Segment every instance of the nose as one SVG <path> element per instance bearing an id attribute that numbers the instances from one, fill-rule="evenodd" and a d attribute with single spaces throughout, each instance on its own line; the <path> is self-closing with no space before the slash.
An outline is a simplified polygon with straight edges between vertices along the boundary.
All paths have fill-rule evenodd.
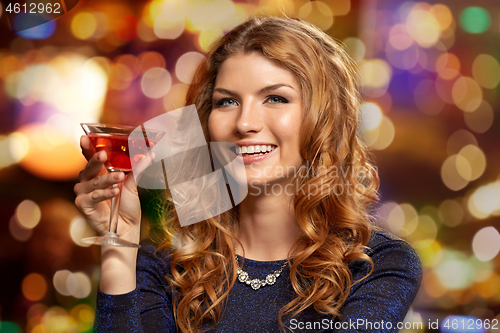
<path id="1" fill-rule="evenodd" d="M 235 126 L 235 132 L 244 135 L 260 132 L 264 126 L 261 113 L 258 106 L 247 103 L 241 106 L 240 112 L 237 120 Z"/>

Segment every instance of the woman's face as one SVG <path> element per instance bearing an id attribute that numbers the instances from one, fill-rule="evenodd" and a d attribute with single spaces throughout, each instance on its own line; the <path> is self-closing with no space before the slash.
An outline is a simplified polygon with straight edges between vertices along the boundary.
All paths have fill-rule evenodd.
<path id="1" fill-rule="evenodd" d="M 213 95 L 213 104 L 208 123 L 211 140 L 218 142 L 228 142 L 237 144 L 241 150 L 243 160 L 249 185 L 258 186 L 285 181 L 294 175 L 301 163 L 302 159 L 299 149 L 299 135 L 302 118 L 302 104 L 300 87 L 292 72 L 257 52 L 244 54 L 240 53 L 232 56 L 223 62 L 216 80 Z"/>

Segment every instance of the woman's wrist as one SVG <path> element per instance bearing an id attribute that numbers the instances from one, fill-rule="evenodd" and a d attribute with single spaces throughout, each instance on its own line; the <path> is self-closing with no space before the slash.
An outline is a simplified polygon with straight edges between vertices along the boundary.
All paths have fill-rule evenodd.
<path id="1" fill-rule="evenodd" d="M 137 248 L 109 246 L 101 246 L 101 266 L 100 289 L 103 292 L 107 294 L 122 294 L 130 292 L 136 288 L 136 274 Z"/>

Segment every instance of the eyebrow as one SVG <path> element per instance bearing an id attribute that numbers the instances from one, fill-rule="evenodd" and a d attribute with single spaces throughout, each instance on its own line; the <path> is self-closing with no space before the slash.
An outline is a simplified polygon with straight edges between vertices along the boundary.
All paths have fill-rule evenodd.
<path id="1" fill-rule="evenodd" d="M 296 89 L 287 84 L 279 83 L 280 84 L 276 84 L 268 86 L 263 88 L 257 92 L 258 95 L 267 93 L 278 89 L 282 87 L 287 87 L 292 89 L 294 90 Z M 230 90 L 222 88 L 216 88 L 215 87 L 214 92 L 216 91 L 222 93 L 232 96 L 237 97 L 239 97 L 239 94 Z"/>

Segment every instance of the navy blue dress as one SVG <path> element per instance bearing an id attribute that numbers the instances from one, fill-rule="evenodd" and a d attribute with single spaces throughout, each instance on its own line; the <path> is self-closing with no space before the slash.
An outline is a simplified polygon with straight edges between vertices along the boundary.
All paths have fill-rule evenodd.
<path id="1" fill-rule="evenodd" d="M 287 318 L 283 323 L 289 328 L 286 332 L 397 332 L 398 323 L 402 322 L 414 299 L 421 283 L 422 269 L 419 257 L 408 243 L 387 232 L 373 231 L 366 254 L 370 256 L 374 264 L 374 271 L 368 278 L 359 283 L 353 285 L 346 301 L 341 308 L 342 318 L 333 322 L 328 315 L 319 314 L 311 306 L 294 318 Z M 120 295 L 110 295 L 98 292 L 94 332 L 176 332 L 172 309 L 172 301 L 164 276 L 169 273 L 169 263 L 160 254 L 154 255 L 155 246 L 149 243 L 143 243 L 138 252 L 137 269 L 137 289 L 129 293 Z M 289 278 L 289 269 L 287 265 L 274 285 L 268 285 L 254 291 L 249 285 L 237 281 L 230 292 L 222 319 L 211 332 L 242 332 L 246 333 L 281 332 L 277 319 L 279 310 L 295 297 Z M 280 268 L 284 261 L 263 262 L 245 259 L 243 268 L 251 278 L 263 279 L 268 274 Z M 362 261 L 356 261 L 349 264 L 354 280 L 358 280 L 369 271 L 370 265 Z"/>

